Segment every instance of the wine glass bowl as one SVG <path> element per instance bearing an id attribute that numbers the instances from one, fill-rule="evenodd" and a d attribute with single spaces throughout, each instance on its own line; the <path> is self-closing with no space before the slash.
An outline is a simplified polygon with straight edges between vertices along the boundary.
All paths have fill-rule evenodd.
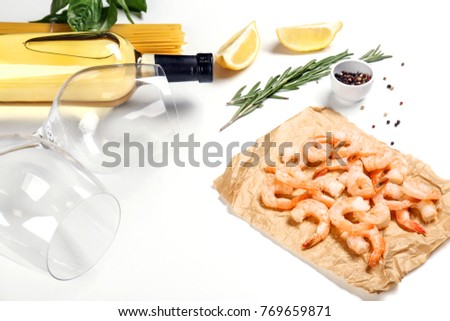
<path id="1" fill-rule="evenodd" d="M 93 267 L 104 254 L 114 239 L 120 220 L 120 207 L 116 198 L 107 192 L 100 182 L 69 154 L 52 143 L 34 136 L 14 135 L 0 136 L 0 254 L 26 266 L 50 273 L 53 277 L 63 280 L 73 279 L 83 274 Z"/>

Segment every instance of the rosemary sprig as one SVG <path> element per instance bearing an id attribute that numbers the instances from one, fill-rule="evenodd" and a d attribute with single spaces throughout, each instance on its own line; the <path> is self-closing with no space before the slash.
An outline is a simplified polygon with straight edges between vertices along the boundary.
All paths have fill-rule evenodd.
<path id="1" fill-rule="evenodd" d="M 376 62 L 385 59 L 392 58 L 392 55 L 384 55 L 380 49 L 380 45 L 379 44 L 376 48 L 369 51 L 358 59 L 363 60 L 368 63 Z"/>
<path id="2" fill-rule="evenodd" d="M 347 59 L 353 55 L 346 50 L 336 55 L 328 57 L 318 61 L 313 59 L 303 66 L 298 67 L 294 69 L 290 67 L 281 74 L 270 78 L 262 89 L 261 82 L 257 82 L 246 94 L 243 95 L 246 85 L 239 89 L 227 105 L 234 105 L 239 107 L 233 117 L 219 130 L 222 131 L 239 119 L 249 114 L 258 108 L 262 107 L 264 101 L 269 98 L 280 99 L 289 99 L 276 94 L 279 92 L 297 90 L 301 86 L 312 81 L 316 81 L 325 76 L 329 75 L 331 69 L 331 65 L 344 59 Z M 379 45 L 378 47 L 369 51 L 358 59 L 371 63 L 392 57 L 381 52 Z"/>

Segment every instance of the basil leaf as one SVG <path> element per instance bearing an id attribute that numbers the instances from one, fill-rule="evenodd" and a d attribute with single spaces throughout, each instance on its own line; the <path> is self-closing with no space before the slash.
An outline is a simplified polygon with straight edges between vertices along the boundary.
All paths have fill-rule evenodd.
<path id="1" fill-rule="evenodd" d="M 37 23 L 67 23 L 67 10 L 65 10 L 59 14 L 56 13 L 50 14 L 46 16 L 39 20 L 33 21 L 30 22 Z"/>
<path id="2" fill-rule="evenodd" d="M 116 23 L 118 15 L 118 12 L 117 7 L 115 2 L 110 2 L 110 6 L 105 8 L 103 8 L 102 13 L 100 20 L 97 24 L 92 26 L 91 29 L 93 31 L 97 31 L 102 32 L 107 31 Z"/>
<path id="3" fill-rule="evenodd" d="M 139 12 L 147 12 L 147 7 L 146 0 L 125 0 L 126 3 L 130 11 Z"/>
<path id="4" fill-rule="evenodd" d="M 86 31 L 91 30 L 92 26 L 93 26 L 99 23 L 101 19 L 103 5 L 102 0 L 70 0 L 69 5 L 67 16 L 67 22 L 73 31 Z"/>
<path id="5" fill-rule="evenodd" d="M 51 8 L 50 10 L 51 14 L 54 14 L 65 7 L 69 4 L 70 0 L 53 0 L 51 4 Z"/>
<path id="6" fill-rule="evenodd" d="M 122 8 L 126 15 L 126 16 L 131 23 L 134 23 L 133 19 L 132 19 L 130 11 L 125 0 L 117 0 L 117 4 Z"/>
<path id="7" fill-rule="evenodd" d="M 135 13 L 147 12 L 147 7 L 146 0 L 106 0 L 110 7 L 103 7 L 103 0 L 53 0 L 51 4 L 50 14 L 39 20 L 33 21 L 34 22 L 61 23 L 68 23 L 70 27 L 73 31 L 104 31 L 109 30 L 111 26 L 117 23 L 118 9 L 122 9 L 130 22 L 134 24 L 132 13 L 133 11 L 137 16 L 141 16 Z M 56 13 L 68 6 L 68 9 L 59 13 Z"/>

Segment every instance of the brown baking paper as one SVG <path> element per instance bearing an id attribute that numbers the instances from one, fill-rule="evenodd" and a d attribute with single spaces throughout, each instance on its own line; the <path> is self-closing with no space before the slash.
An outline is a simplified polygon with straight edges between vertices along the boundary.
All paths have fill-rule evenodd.
<path id="1" fill-rule="evenodd" d="M 278 146 L 283 142 L 290 142 L 301 147 L 309 137 L 327 132 L 340 131 L 348 127 L 361 134 L 365 139 L 365 144 L 376 146 L 387 146 L 361 130 L 337 112 L 327 108 L 308 108 L 269 133 L 271 142 L 276 142 L 276 148 L 263 148 L 261 144 L 267 136 L 260 138 L 252 149 L 235 156 L 223 175 L 215 180 L 214 185 L 221 196 L 229 205 L 233 213 L 242 218 L 252 226 L 295 255 L 320 270 L 324 268 L 345 279 L 350 285 L 362 288 L 371 293 L 386 291 L 392 288 L 408 273 L 423 264 L 432 252 L 450 236 L 450 182 L 437 177 L 429 166 L 409 155 L 404 155 L 408 161 L 411 168 L 411 175 L 419 176 L 438 187 L 443 195 L 438 204 L 438 220 L 424 225 L 427 232 L 425 236 L 405 231 L 398 226 L 394 219 L 390 224 L 383 232 L 386 242 L 386 249 L 383 261 L 373 268 L 368 267 L 367 260 L 369 254 L 359 255 L 352 254 L 333 228 L 326 239 L 310 249 L 302 250 L 300 244 L 314 232 L 317 225 L 307 220 L 298 225 L 291 222 L 288 215 L 264 207 L 260 200 L 260 192 L 267 175 L 262 169 L 266 166 L 264 152 L 269 150 L 271 160 L 277 160 Z"/>

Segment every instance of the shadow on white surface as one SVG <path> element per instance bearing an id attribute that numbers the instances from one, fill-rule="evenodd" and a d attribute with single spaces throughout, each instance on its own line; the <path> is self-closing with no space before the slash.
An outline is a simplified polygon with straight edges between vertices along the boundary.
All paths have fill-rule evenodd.
<path id="1" fill-rule="evenodd" d="M 354 109 L 357 105 L 361 103 L 362 101 L 357 102 L 347 101 L 340 98 L 330 91 L 326 99 L 326 106 L 329 106 L 335 110 L 339 112 L 346 111 L 344 110 Z"/>
<path id="2" fill-rule="evenodd" d="M 219 83 L 223 81 L 227 81 L 227 80 L 232 78 L 236 76 L 240 71 L 235 71 L 226 69 L 220 66 L 216 63 L 215 62 L 213 67 L 214 69 L 214 83 Z"/>
<path id="3" fill-rule="evenodd" d="M 296 56 L 300 56 L 305 55 L 298 52 L 293 51 L 287 48 L 278 41 L 274 42 L 273 43 L 270 51 L 275 54 Z"/>

